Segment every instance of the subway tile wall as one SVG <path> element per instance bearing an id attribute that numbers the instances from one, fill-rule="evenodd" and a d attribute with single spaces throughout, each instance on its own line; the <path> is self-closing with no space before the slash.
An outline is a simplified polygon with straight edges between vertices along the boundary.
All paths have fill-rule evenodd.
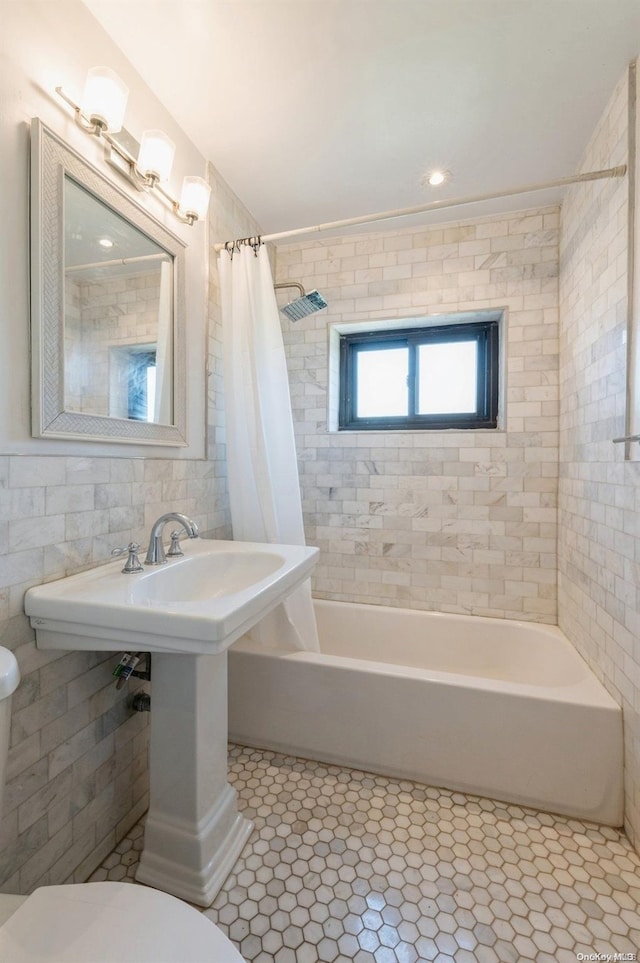
<path id="1" fill-rule="evenodd" d="M 278 245 L 277 281 L 295 280 L 326 295 L 328 309 L 294 324 L 283 319 L 299 457 L 307 539 L 322 548 L 313 590 L 318 597 L 548 622 L 556 622 L 556 517 L 558 442 L 558 209 L 553 207 L 465 222 Z M 366 323 L 374 319 L 417 318 L 428 314 L 506 308 L 506 424 L 496 431 L 328 432 L 328 328 L 336 322 Z"/>
<path id="2" fill-rule="evenodd" d="M 229 534 L 220 374 L 220 311 L 214 263 L 207 292 L 203 277 L 203 298 L 209 296 L 208 368 L 210 380 L 208 460 L 125 458 L 101 457 L 0 455 L 0 644 L 15 651 L 23 679 L 13 698 L 11 744 L 0 838 L 0 892 L 28 893 L 38 885 L 85 880 L 148 807 L 148 718 L 129 709 L 130 696 L 145 682 L 117 691 L 111 674 L 119 656 L 103 653 L 59 653 L 38 651 L 22 605 L 26 588 L 107 560 L 111 550 L 132 540 L 143 543 L 155 518 L 168 510 L 178 510 L 196 518 L 202 529 L 222 538 Z M 211 166 L 212 199 L 210 232 L 214 241 L 256 232 L 258 228 Z"/>
<path id="3" fill-rule="evenodd" d="M 22 607 L 25 589 L 107 560 L 112 549 L 131 541 L 143 542 L 154 519 L 167 510 L 181 510 L 210 526 L 213 485 L 210 465 L 205 462 L 98 457 L 32 456 L 0 456 L 0 514 L 6 530 L 0 542 L 0 643 L 16 652 L 23 681 L 13 697 L 11 739 L 0 841 L 0 888 L 5 892 L 28 893 L 37 885 L 83 880 L 147 808 L 148 778 L 147 767 L 148 719 L 130 709 L 127 702 L 141 683 L 117 691 L 111 673 L 119 657 L 109 653 L 39 652 Z"/>
<path id="4" fill-rule="evenodd" d="M 626 178 L 583 184 L 570 188 L 562 208 L 560 295 L 560 371 L 561 375 L 559 521 L 559 624 L 623 708 L 625 740 L 626 830 L 637 848 L 640 840 L 640 620 L 638 600 L 640 537 L 640 464 L 624 461 L 624 446 L 611 444 L 614 437 L 624 435 L 626 375 L 628 182 Z M 626 75 L 618 85 L 583 158 L 582 170 L 607 168 L 627 161 L 628 83 Z"/>

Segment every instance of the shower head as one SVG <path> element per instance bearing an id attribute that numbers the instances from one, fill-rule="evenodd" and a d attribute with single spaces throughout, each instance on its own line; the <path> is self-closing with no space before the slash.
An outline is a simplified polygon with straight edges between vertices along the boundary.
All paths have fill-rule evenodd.
<path id="1" fill-rule="evenodd" d="M 289 303 L 280 309 L 291 321 L 295 322 L 315 312 L 323 309 L 327 307 L 327 302 L 317 290 L 314 290 Z"/>
<path id="2" fill-rule="evenodd" d="M 279 310 L 293 322 L 297 321 L 315 312 L 323 309 L 327 307 L 327 303 L 323 296 L 316 290 L 306 293 L 302 285 L 296 282 L 290 283 L 282 283 L 274 285 L 275 289 L 294 287 L 298 288 L 301 293 L 300 297 L 290 302 Z"/>

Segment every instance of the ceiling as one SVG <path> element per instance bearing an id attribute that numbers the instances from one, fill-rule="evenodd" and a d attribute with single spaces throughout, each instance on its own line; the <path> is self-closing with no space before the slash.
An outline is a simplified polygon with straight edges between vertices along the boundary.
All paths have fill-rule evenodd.
<path id="1" fill-rule="evenodd" d="M 573 174 L 593 130 L 627 64 L 640 53 L 640 0 L 83 0 L 203 154 L 210 159 L 267 233 L 454 197 L 486 193 Z M 410 223 L 475 216 L 559 201 L 558 191 L 459 208 L 413 219 Z M 452 171 L 452 181 L 437 189 L 420 183 L 425 170 L 439 166 Z M 378 227 L 396 228 L 409 221 L 382 221 Z"/>

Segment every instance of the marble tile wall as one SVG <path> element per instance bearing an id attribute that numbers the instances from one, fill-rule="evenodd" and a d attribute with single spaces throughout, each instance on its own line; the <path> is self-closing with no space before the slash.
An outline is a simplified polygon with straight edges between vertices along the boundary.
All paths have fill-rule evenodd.
<path id="1" fill-rule="evenodd" d="M 544 208 L 472 221 L 292 243 L 277 247 L 277 280 L 299 280 L 307 290 L 319 288 L 330 307 L 295 324 L 283 320 L 299 455 L 307 540 L 322 549 L 313 587 L 318 597 L 551 622 L 556 620 L 556 538 L 558 371 L 558 208 Z M 367 323 L 374 319 L 416 318 L 431 314 L 495 308 L 506 308 L 506 420 L 503 431 L 333 432 L 328 430 L 328 328 L 336 322 Z"/>
<path id="2" fill-rule="evenodd" d="M 209 376 L 209 457 L 205 460 L 110 457 L 65 456 L 63 441 L 60 456 L 0 455 L 0 644 L 15 651 L 23 679 L 13 698 L 11 746 L 0 836 L 0 892 L 27 893 L 38 885 L 85 880 L 148 807 L 148 716 L 132 712 L 129 703 L 134 692 L 148 684 L 138 682 L 119 692 L 110 676 L 119 656 L 102 653 L 59 653 L 38 651 L 22 606 L 26 588 L 107 560 L 111 550 L 132 540 L 144 543 L 152 523 L 161 513 L 175 509 L 196 518 L 202 530 L 223 538 L 229 534 L 220 371 L 220 308 L 214 259 L 208 278 L 204 265 L 202 298 L 208 297 L 209 321 L 208 364 Z M 210 230 L 212 242 L 248 233 L 255 225 L 213 167 L 209 171 L 213 194 Z"/>
<path id="3" fill-rule="evenodd" d="M 562 208 L 560 263 L 560 373 L 561 377 L 559 519 L 559 624 L 623 708 L 625 737 L 626 829 L 636 848 L 640 842 L 640 617 L 638 589 L 640 541 L 640 466 L 637 461 L 624 462 L 624 445 L 613 445 L 611 439 L 624 434 L 626 371 L 628 182 L 623 178 L 579 185 L 570 188 Z M 602 169 L 627 161 L 628 83 L 626 74 L 617 86 L 582 160 L 582 170 Z"/>
<path id="4" fill-rule="evenodd" d="M 117 691 L 111 673 L 119 657 L 107 653 L 39 652 L 22 606 L 26 588 L 110 559 L 109 551 L 132 540 L 143 542 L 154 519 L 167 510 L 179 510 L 195 517 L 205 530 L 213 527 L 215 492 L 213 467 L 205 461 L 0 455 L 0 644 L 15 651 L 23 680 L 13 698 L 11 741 L 0 840 L 0 890 L 27 893 L 37 885 L 83 879 L 148 807 L 147 754 L 148 716 L 132 712 L 128 702 L 142 682 Z"/>

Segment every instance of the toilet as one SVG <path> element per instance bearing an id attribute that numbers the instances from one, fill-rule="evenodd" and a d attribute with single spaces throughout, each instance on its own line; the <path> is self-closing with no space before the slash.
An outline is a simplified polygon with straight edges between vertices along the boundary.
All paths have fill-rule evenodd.
<path id="1" fill-rule="evenodd" d="M 118 882 L 97 882 L 93 883 L 41 887 L 28 896 L 0 895 L 0 960 L 15 963 L 246 963 L 233 945 L 209 919 L 187 904 L 167 894 L 147 887 Z M 0 797 L 3 789 L 9 737 L 11 696 L 20 680 L 16 659 L 10 651 L 0 647 Z"/>

